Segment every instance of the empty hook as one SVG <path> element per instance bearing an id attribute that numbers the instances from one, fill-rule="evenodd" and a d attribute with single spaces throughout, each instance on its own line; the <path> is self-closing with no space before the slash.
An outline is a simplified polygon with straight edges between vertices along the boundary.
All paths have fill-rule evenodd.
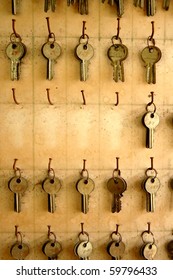
<path id="1" fill-rule="evenodd" d="M 50 97 L 50 89 L 48 88 L 46 89 L 47 93 L 47 98 L 50 105 L 54 105 L 51 100 Z"/>
<path id="2" fill-rule="evenodd" d="M 15 93 L 15 88 L 12 88 L 12 91 L 13 99 L 15 103 L 15 104 L 19 105 L 20 103 L 17 101 Z"/>

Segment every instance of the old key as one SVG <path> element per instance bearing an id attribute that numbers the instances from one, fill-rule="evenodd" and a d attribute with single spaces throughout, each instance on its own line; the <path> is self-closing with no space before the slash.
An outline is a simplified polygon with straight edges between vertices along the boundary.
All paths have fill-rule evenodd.
<path id="1" fill-rule="evenodd" d="M 80 179 L 79 179 L 76 185 L 76 187 L 78 191 L 81 195 L 81 209 L 84 214 L 87 214 L 89 210 L 89 196 L 94 189 L 95 187 L 94 181 L 90 178 L 89 177 L 85 178 L 84 177 Z"/>
<path id="2" fill-rule="evenodd" d="M 28 187 L 28 183 L 26 179 L 20 176 L 14 176 L 13 179 L 12 177 L 8 183 L 9 188 L 14 194 L 14 211 L 16 211 L 18 213 L 22 212 L 21 211 L 21 197 L 27 189 Z"/>
<path id="3" fill-rule="evenodd" d="M 122 42 L 120 38 L 119 37 L 120 42 L 119 44 L 115 43 L 114 44 L 114 39 L 116 39 L 116 36 L 114 36 L 113 35 L 112 40 L 113 45 L 109 48 L 107 53 L 108 57 L 111 61 L 111 64 L 113 68 L 113 80 L 116 82 L 118 82 L 120 79 L 123 83 L 124 81 L 124 70 L 123 61 L 127 58 L 128 54 L 128 50 L 126 46 L 122 44 Z"/>
<path id="4" fill-rule="evenodd" d="M 158 178 L 154 176 L 150 176 L 145 180 L 144 184 L 144 188 L 147 193 L 147 211 L 150 212 L 154 212 L 155 210 L 155 196 L 160 187 L 160 182 Z"/>

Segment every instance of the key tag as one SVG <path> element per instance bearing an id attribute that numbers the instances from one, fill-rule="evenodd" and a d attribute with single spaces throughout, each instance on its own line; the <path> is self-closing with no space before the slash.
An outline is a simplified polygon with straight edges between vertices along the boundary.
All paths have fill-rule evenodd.
<path id="1" fill-rule="evenodd" d="M 11 247 L 10 252 L 10 253 L 13 258 L 13 259 L 18 260 L 23 260 L 28 256 L 29 252 L 29 246 L 25 243 L 23 241 L 23 237 L 21 232 L 19 231 L 17 231 L 17 226 L 15 226 L 16 230 L 15 229 L 15 233 L 17 240 Z M 19 239 L 20 236 L 20 241 Z"/>
<path id="2" fill-rule="evenodd" d="M 62 251 L 62 247 L 61 243 L 57 241 L 57 239 L 56 234 L 52 231 L 50 230 L 50 226 L 48 226 L 48 240 L 46 240 L 42 247 L 42 251 L 48 258 L 48 260 L 57 260 L 59 255 Z"/>
<path id="3" fill-rule="evenodd" d="M 155 242 L 154 234 L 150 231 L 150 223 L 148 223 L 148 230 L 147 230 L 143 232 L 142 233 L 141 238 L 142 236 L 143 246 L 141 248 L 141 255 L 144 259 L 149 260 L 153 260 L 155 256 L 157 253 L 157 246 Z"/>

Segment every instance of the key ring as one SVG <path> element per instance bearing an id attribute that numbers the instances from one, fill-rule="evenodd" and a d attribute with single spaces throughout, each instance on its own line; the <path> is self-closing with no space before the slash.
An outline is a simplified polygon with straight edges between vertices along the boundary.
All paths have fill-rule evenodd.
<path id="1" fill-rule="evenodd" d="M 144 231 L 143 231 L 141 235 L 143 243 L 147 243 L 150 241 L 145 241 L 144 235 L 148 234 L 147 235 L 149 236 L 150 234 L 152 238 L 152 242 L 150 243 L 154 244 L 155 242 L 154 234 L 150 231 L 148 233 L 148 230 Z"/>
<path id="2" fill-rule="evenodd" d="M 154 108 L 153 110 L 153 113 L 157 112 L 156 111 L 156 106 L 154 102 L 149 102 L 146 106 L 147 113 L 148 112 L 150 112 L 148 108 L 148 106 L 149 108 L 152 104 Z"/>
<path id="3" fill-rule="evenodd" d="M 83 235 L 84 237 L 84 234 L 87 238 L 87 242 L 89 242 L 89 234 L 85 231 L 81 231 L 78 235 L 79 241 L 83 241 L 81 239 L 81 235 Z"/>
<path id="4" fill-rule="evenodd" d="M 115 231 L 114 230 L 111 234 L 111 236 L 110 236 L 112 240 L 118 242 L 116 243 L 120 243 L 122 241 L 122 237 L 120 233 Z M 115 237 L 117 237 L 119 238 L 117 241 Z M 114 234 L 115 236 L 114 238 L 113 236 Z"/>
<path id="5" fill-rule="evenodd" d="M 80 36 L 79 41 L 80 44 L 83 43 L 86 45 L 88 44 L 89 40 L 89 36 L 86 34 L 85 33 L 83 37 L 83 35 Z"/>
<path id="6" fill-rule="evenodd" d="M 16 33 L 12 33 L 10 36 L 10 42 L 13 43 L 17 42 L 17 38 L 18 39 L 20 43 L 22 40 L 20 35 Z"/>
<path id="7" fill-rule="evenodd" d="M 116 179 L 117 176 L 120 176 L 121 176 L 121 171 L 118 169 L 114 169 L 113 172 L 112 176 L 115 181 Z M 115 172 L 119 172 L 118 173 L 116 177 L 115 175 Z"/>
<path id="8" fill-rule="evenodd" d="M 121 45 L 122 43 L 122 41 L 120 37 L 116 38 L 118 37 L 114 35 L 111 39 L 113 45 L 116 47 L 116 43 L 113 41 L 116 40 L 117 41 L 118 39 Z"/>
<path id="9" fill-rule="evenodd" d="M 53 168 L 50 168 L 48 171 L 48 177 L 53 180 L 54 180 L 55 176 L 55 172 Z"/>
<path id="10" fill-rule="evenodd" d="M 156 173 L 155 174 L 153 177 L 155 177 L 152 179 L 155 179 L 157 177 L 158 173 L 156 169 L 154 168 L 150 168 L 152 167 L 148 168 L 145 172 L 146 176 L 149 177 L 150 177 L 148 174 L 149 171 Z"/>
<path id="11" fill-rule="evenodd" d="M 48 238 L 52 241 L 53 241 L 54 245 L 56 242 L 56 236 L 54 232 L 50 231 L 48 235 Z M 50 236 L 53 235 L 54 239 L 54 240 L 51 239 Z"/>
<path id="12" fill-rule="evenodd" d="M 47 42 L 52 42 L 50 43 L 54 44 L 56 39 L 55 37 L 55 33 L 51 32 L 50 32 L 48 36 Z M 52 38 L 53 40 L 54 41 L 51 40 Z"/>

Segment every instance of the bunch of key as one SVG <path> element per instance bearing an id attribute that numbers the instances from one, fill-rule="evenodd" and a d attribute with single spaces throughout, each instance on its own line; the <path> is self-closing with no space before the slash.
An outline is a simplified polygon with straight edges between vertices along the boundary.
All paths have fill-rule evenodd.
<path id="1" fill-rule="evenodd" d="M 154 169 L 149 168 L 146 172 L 147 177 L 143 182 L 142 186 L 146 193 L 146 208 L 147 212 L 154 212 L 155 210 L 155 198 L 156 194 L 158 191 L 160 187 L 160 181 L 157 176 L 157 171 Z M 148 174 L 149 170 L 151 173 L 149 176 Z M 153 175 L 151 175 L 154 171 L 155 174 Z"/>
<path id="2" fill-rule="evenodd" d="M 117 169 L 113 170 L 113 176 L 108 180 L 107 185 L 108 191 L 113 195 L 112 212 L 113 213 L 117 212 L 118 213 L 120 212 L 122 208 L 121 203 L 121 198 L 123 197 L 123 193 L 125 192 L 127 188 L 127 184 L 125 180 L 121 177 L 121 173 L 120 170 L 115 170 Z M 119 173 L 115 176 L 115 172 Z"/>
<path id="3" fill-rule="evenodd" d="M 147 104 L 146 109 L 147 111 L 144 115 L 142 119 L 142 121 L 147 130 L 146 133 L 146 148 L 150 148 L 151 149 L 153 148 L 154 138 L 154 132 L 155 128 L 159 125 L 159 120 L 160 122 L 159 116 L 156 112 L 156 105 L 152 102 L 151 102 Z"/>
<path id="4" fill-rule="evenodd" d="M 47 193 L 48 197 L 48 212 L 53 213 L 54 213 L 56 209 L 56 205 L 55 201 L 57 193 L 60 191 L 62 185 L 60 179 L 56 177 L 55 178 L 55 173 L 53 169 L 51 168 L 52 169 L 48 170 L 48 177 L 43 181 L 42 186 L 43 190 Z"/>
<path id="5" fill-rule="evenodd" d="M 89 174 L 87 169 L 83 170 L 82 171 L 82 178 L 81 178 L 77 181 L 76 186 L 77 191 L 81 194 L 81 211 L 85 214 L 87 214 L 89 210 L 89 199 L 90 195 L 93 191 L 95 187 L 95 185 L 94 181 L 90 178 L 89 179 Z M 86 172 L 86 175 L 83 173 Z"/>
<path id="6" fill-rule="evenodd" d="M 145 63 L 146 71 L 146 80 L 148 84 L 156 84 L 156 63 L 160 60 L 162 55 L 161 51 L 157 46 L 156 48 L 154 39 L 150 40 L 150 36 L 148 39 L 148 46 L 143 49 L 141 53 L 141 57 L 144 63 Z M 151 41 L 153 42 L 153 45 L 149 45 L 149 41 Z"/>
<path id="7" fill-rule="evenodd" d="M 26 179 L 25 178 L 21 176 L 21 173 L 19 169 L 19 173 L 18 175 L 16 171 L 15 174 L 15 176 L 10 179 L 8 183 L 8 186 L 11 192 L 12 191 L 14 194 L 14 211 L 18 213 L 22 212 L 21 211 L 21 198 L 23 194 L 24 194 L 28 187 L 28 183 Z"/>
<path id="8" fill-rule="evenodd" d="M 112 6 L 114 6 L 114 3 L 117 7 L 117 14 L 119 17 L 123 17 L 122 16 L 124 13 L 124 0 L 108 0 L 108 4 Z M 106 2 L 104 1 L 106 0 L 102 0 L 102 3 Z"/>
<path id="9" fill-rule="evenodd" d="M 15 15 L 19 12 L 20 0 L 12 0 L 12 14 Z"/>
<path id="10" fill-rule="evenodd" d="M 142 257 L 147 260 L 153 260 L 156 254 L 158 249 L 156 244 L 155 241 L 154 236 L 152 232 L 144 231 L 142 234 L 142 239 L 144 243 L 141 248 L 140 251 Z"/>
<path id="11" fill-rule="evenodd" d="M 88 15 L 89 11 L 88 6 L 88 0 L 67 0 L 67 6 L 69 6 L 77 3 L 78 5 L 78 12 L 82 15 Z"/>
<path id="12" fill-rule="evenodd" d="M 47 78 L 48 80 L 52 80 L 54 76 L 54 65 L 57 61 L 58 58 L 61 54 L 61 48 L 59 44 L 55 41 L 55 37 L 54 33 L 50 33 L 48 36 L 47 42 L 44 44 L 43 45 L 41 51 L 42 51 L 42 55 L 47 59 Z"/>
<path id="13" fill-rule="evenodd" d="M 56 235 L 52 232 L 51 231 L 48 239 L 43 245 L 42 248 L 43 253 L 47 256 L 48 260 L 57 260 L 62 250 L 62 246 L 61 243 L 56 240 Z M 50 237 L 51 233 L 54 237 L 53 241 Z"/>
<path id="14" fill-rule="evenodd" d="M 44 12 L 48 12 L 48 11 L 50 8 L 52 12 L 55 12 L 56 8 L 56 0 L 44 0 Z"/>
<path id="15" fill-rule="evenodd" d="M 23 233 L 19 232 L 17 234 L 17 238 L 20 233 L 21 240 L 20 241 L 17 239 L 17 241 L 11 246 L 10 253 L 13 258 L 13 259 L 18 260 L 23 260 L 28 256 L 29 252 L 29 246 L 25 243 L 23 242 L 22 238 L 22 234 Z"/>
<path id="16" fill-rule="evenodd" d="M 86 34 L 84 34 L 84 38 L 82 35 L 79 40 L 79 44 L 76 46 L 75 51 L 76 58 L 80 60 L 80 80 L 82 81 L 86 81 L 88 77 L 88 69 L 91 58 L 94 56 L 94 50 L 91 44 L 88 43 L 89 39 L 88 35 Z"/>
<path id="17" fill-rule="evenodd" d="M 117 38 L 117 36 L 113 36 L 112 39 L 112 44 L 107 53 L 109 59 L 110 59 L 112 67 L 113 67 L 113 80 L 116 82 L 120 81 L 119 80 L 123 82 L 125 81 L 124 74 L 124 68 L 123 61 L 127 58 L 128 54 L 128 49 L 122 42 L 121 37 Z M 119 43 L 114 42 L 118 39 L 119 41 Z"/>
<path id="18" fill-rule="evenodd" d="M 122 242 L 122 237 L 120 233 L 118 232 L 112 232 L 111 236 L 111 240 L 108 244 L 107 246 L 107 250 L 108 254 L 112 257 L 113 260 L 121 260 L 125 251 L 125 245 L 123 241 Z"/>
<path id="19" fill-rule="evenodd" d="M 90 258 L 90 256 L 93 250 L 93 248 L 92 244 L 89 239 L 89 234 L 87 232 L 83 231 L 84 232 L 80 232 L 78 237 L 79 239 L 77 243 L 75 244 L 74 249 L 74 254 L 78 257 L 79 257 L 80 260 L 89 260 Z"/>
<path id="20" fill-rule="evenodd" d="M 26 47 L 22 42 L 22 40 L 19 34 L 12 33 L 10 37 L 10 43 L 7 45 L 6 50 L 6 54 L 9 59 L 10 59 L 11 63 L 11 79 L 12 81 L 17 80 L 19 80 L 20 76 L 20 66 L 22 58 L 25 56 L 26 52 Z"/>

